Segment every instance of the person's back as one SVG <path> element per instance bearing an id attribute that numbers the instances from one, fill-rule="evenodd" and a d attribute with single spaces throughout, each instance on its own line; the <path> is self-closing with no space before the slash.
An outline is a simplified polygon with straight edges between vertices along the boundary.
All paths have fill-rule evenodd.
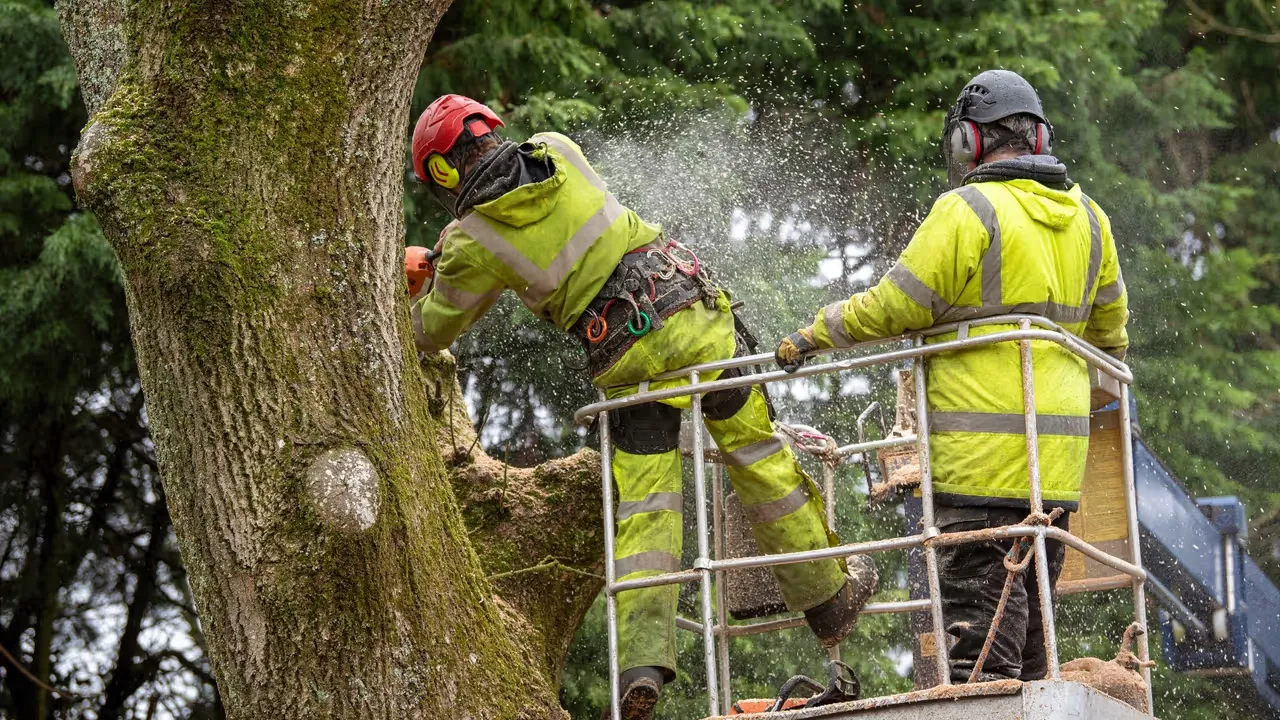
<path id="1" fill-rule="evenodd" d="M 905 331 L 1017 313 L 1046 317 L 1121 359 L 1127 346 L 1127 302 L 1108 218 L 1067 176 L 1066 167 L 1050 154 L 1052 133 L 1033 88 L 1013 72 L 987 71 L 969 82 L 948 117 L 943 146 L 954 190 L 941 195 L 897 263 L 874 288 L 823 308 L 810 326 L 791 335 L 777 347 L 778 365 L 794 371 L 808 351 L 901 334 Z M 938 507 L 935 524 L 947 533 L 1020 523 L 1029 514 L 1029 482 L 1019 347 L 1006 341 L 937 355 L 928 360 L 926 380 L 933 486 Z M 1070 511 L 1078 505 L 1089 436 L 1089 384 L 1086 363 L 1054 342 L 1032 341 L 1040 478 L 1046 507 Z M 1003 560 L 1010 542 L 994 541 L 938 549 L 947 630 L 958 639 L 951 652 L 953 680 L 966 681 L 981 649 L 1004 582 Z M 1036 679 L 1045 672 L 1036 582 L 1033 577 L 1016 584 L 984 673 L 987 678 Z M 928 339 L 933 343 L 1009 330 L 1014 324 L 969 325 Z M 1064 548 L 1049 542 L 1052 580 L 1061 570 Z"/>
<path id="2" fill-rule="evenodd" d="M 689 382 L 685 379 L 652 380 L 666 371 L 747 353 L 747 341 L 738 332 L 727 292 L 716 285 L 704 263 L 618 202 L 571 139 L 552 133 L 537 134 L 521 145 L 501 142 L 493 132 L 502 122 L 485 107 L 467 98 L 446 95 L 425 111 L 414 134 L 414 172 L 457 219 L 442 237 L 438 266 L 430 266 L 424 249 L 407 254 L 416 341 L 420 351 L 442 350 L 487 311 L 504 289 L 511 288 L 535 314 L 582 340 L 592 381 L 611 398 Z M 702 404 L 707 429 L 718 446 L 761 551 L 768 554 L 827 548 L 831 542 L 820 493 L 800 468 L 789 446 L 776 437 L 767 400 L 759 388 L 744 387 L 706 394 Z M 682 509 L 679 439 L 681 409 L 690 406 L 688 396 L 618 409 L 609 413 L 609 432 L 615 448 L 612 465 L 619 496 L 613 579 L 638 579 L 681 569 Z M 663 684 L 675 679 L 675 607 L 677 584 L 620 592 L 618 615 L 623 720 L 649 719 Z M 875 583 L 874 565 L 861 556 L 849 560 L 851 575 L 834 559 L 774 567 L 788 609 L 802 612 L 821 642 L 831 648 L 849 634 Z M 728 377 L 733 371 L 706 371 L 701 380 Z"/>
<path id="3" fill-rule="evenodd" d="M 1042 316 L 1105 348 L 1116 342 L 1104 329 L 1105 311 L 1090 321 L 1101 277 L 1113 288 L 1119 277 L 1114 247 L 1105 216 L 1076 184 L 1066 189 L 1065 167 L 1036 156 L 1025 156 L 985 165 L 986 170 L 1037 176 L 1051 185 L 1027 178 L 999 179 L 998 174 L 972 182 L 940 199 L 911 247 L 889 277 L 906 276 L 917 263 L 936 263 L 940 253 L 951 253 L 958 266 L 972 269 L 940 282 L 936 275 L 931 279 L 948 300 L 930 325 L 1019 313 Z M 931 448 L 939 468 L 934 487 L 943 503 L 1025 508 L 1029 490 L 1023 424 L 1020 354 L 1016 344 L 1003 343 L 947 354 L 929 363 L 928 383 L 934 441 Z M 1088 369 L 1078 356 L 1050 341 L 1032 342 L 1043 462 L 1042 485 L 1047 503 L 1075 509 L 1088 443 Z M 969 336 L 1011 330 L 1008 324 L 968 327 Z M 931 337 L 932 343 L 956 338 L 953 333 Z M 934 224 L 947 228 L 936 233 Z"/>

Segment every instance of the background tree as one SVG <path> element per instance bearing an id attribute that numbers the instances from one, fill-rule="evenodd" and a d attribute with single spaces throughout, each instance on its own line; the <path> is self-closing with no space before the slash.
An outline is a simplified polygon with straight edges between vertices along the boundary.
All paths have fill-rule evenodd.
<path id="1" fill-rule="evenodd" d="M 866 285 L 891 261 L 943 184 L 936 155 L 942 114 L 964 81 L 983 66 L 1017 68 L 1041 89 L 1058 131 L 1059 155 L 1113 217 L 1135 306 L 1133 358 L 1144 437 L 1196 494 L 1242 494 L 1252 517 L 1251 553 L 1279 579 L 1275 412 L 1276 212 L 1280 182 L 1277 10 L 1253 0 L 1106 2 L 1060 8 L 1023 0 L 986 4 L 976 16 L 970 2 L 704 2 L 463 2 L 444 15 L 415 82 L 413 114 L 443 90 L 472 93 L 500 109 L 514 137 L 549 128 L 573 133 L 625 201 L 714 259 L 763 339 L 789 333 L 813 308 Z M 0 81 L 0 321 L 11 346 L 0 357 L 0 642 L 41 679 L 86 695 L 62 700 L 44 693 L 1 660 L 0 713 L 25 718 L 110 716 L 109 704 L 137 717 L 199 717 L 220 712 L 180 558 L 165 524 L 143 405 L 115 261 L 92 215 L 80 211 L 70 190 L 69 156 L 85 121 L 72 64 L 44 1 L 0 2 L 0 45 L 11 51 Z M 300 26 L 251 28 L 229 7 L 210 15 L 187 7 L 168 22 L 179 51 L 131 72 L 129 85 L 176 92 L 164 114 L 137 125 L 138 149 L 164 145 L 132 167 L 183 179 L 152 190 L 153 224 L 172 236 L 145 249 L 146 275 L 183 288 L 185 302 L 229 303 L 237 314 L 263 291 L 256 312 L 293 316 L 315 296 L 342 307 L 362 276 L 342 275 L 342 244 L 374 239 L 392 257 L 386 194 L 378 212 L 341 225 L 344 208 L 368 207 L 371 177 L 395 174 L 410 116 L 397 129 L 352 123 L 353 107 L 310 63 L 284 64 L 273 43 Z M 583 534 L 521 558 L 508 531 L 530 516 L 548 523 L 547 477 L 501 469 L 483 451 L 525 467 L 568 455 L 593 439 L 564 421 L 592 392 L 572 371 L 581 351 L 508 299 L 456 347 L 463 393 L 428 382 L 428 408 L 469 535 L 504 602 L 527 611 L 535 594 L 572 598 L 542 652 L 549 677 L 596 580 L 582 576 L 599 554 L 593 503 L 575 508 Z M 743 694 L 767 694 L 794 670 L 816 671 L 816 652 L 803 631 L 734 641 L 735 687 Z M 888 392 L 882 377 L 804 384 L 782 399 L 786 414 L 850 438 L 857 411 Z M 603 617 L 593 610 L 571 650 L 560 699 L 578 718 L 594 718 L 603 702 Z M 873 693 L 902 689 L 906 631 L 895 618 L 875 618 L 859 631 L 859 671 Z M 100 25 L 71 12 L 63 32 L 80 43 L 85 96 L 95 109 L 113 91 L 114 69 L 137 47 L 110 33 L 85 57 L 86 29 Z M 1110 653 L 1121 604 L 1102 596 L 1076 599 L 1064 608 L 1069 652 Z M 1234 702 L 1222 684 L 1160 676 L 1156 709 L 1165 718 L 1217 717 Z M 842 471 L 842 536 L 851 539 L 901 532 L 896 516 L 857 513 L 859 475 Z M 444 220 L 411 182 L 404 203 L 408 241 L 432 244 Z M 321 447 L 295 444 L 291 435 L 264 502 L 274 511 L 298 490 L 282 480 Z M 698 717 L 701 664 L 692 656 L 682 664 L 691 675 L 665 700 L 664 717 Z M 305 511 L 279 542 L 312 534 L 311 556 L 333 560 L 352 546 L 314 533 L 315 514 Z M 310 314 L 304 340 L 279 336 L 277 343 L 333 348 L 333 319 Z M 323 46 L 333 63 L 355 56 L 336 36 L 320 32 L 298 46 L 301 59 Z M 283 272 L 296 257 L 259 252 L 291 232 L 307 272 Z M 190 327 L 212 347 L 223 342 L 230 315 Z M 334 124 L 386 139 L 334 144 Z M 320 135 L 297 133 L 323 106 L 334 114 Z M 234 169 L 249 179 L 206 193 L 211 176 Z M 176 256 L 171 244 L 209 237 L 204 255 Z M 120 96 L 112 118 L 159 112 Z M 373 295 L 394 281 L 376 263 L 366 261 Z M 146 28 L 151 17 L 127 16 L 108 3 L 103 16 Z M 340 341 L 336 367 L 349 368 L 363 353 Z M 277 132 L 267 151 L 243 138 L 262 128 Z M 881 575 L 891 579 L 902 558 L 885 558 Z M 251 96 L 252 111 L 232 111 L 240 93 Z M 252 67 L 229 62 L 240 51 L 253 55 Z M 168 130 L 194 117 L 201 121 L 180 134 Z M 272 613 L 292 607 L 272 593 Z M 262 210 L 285 195 L 286 210 Z M 216 199 L 235 195 L 234 213 Z M 321 398 L 332 417 L 341 402 Z"/>

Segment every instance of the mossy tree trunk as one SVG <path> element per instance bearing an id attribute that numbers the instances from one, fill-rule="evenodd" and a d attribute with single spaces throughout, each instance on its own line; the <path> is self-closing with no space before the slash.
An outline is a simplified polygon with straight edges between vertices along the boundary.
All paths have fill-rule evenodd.
<path id="1" fill-rule="evenodd" d="M 410 95 L 427 40 L 450 0 L 263 0 L 63 0 L 60 11 L 92 117 L 77 150 L 73 177 L 79 198 L 98 215 L 121 263 L 154 442 L 173 519 L 227 710 L 232 718 L 562 718 L 555 696 L 565 648 L 600 582 L 586 573 L 599 563 L 597 468 L 590 452 L 530 472 L 508 469 L 476 452 L 447 357 L 419 363 L 412 346 L 401 266 L 403 153 Z"/>

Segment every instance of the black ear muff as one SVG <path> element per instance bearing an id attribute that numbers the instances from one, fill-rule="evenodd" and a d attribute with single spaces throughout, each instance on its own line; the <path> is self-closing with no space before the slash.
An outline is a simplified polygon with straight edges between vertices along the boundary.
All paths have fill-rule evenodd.
<path id="1" fill-rule="evenodd" d="M 982 140 L 976 124 L 967 120 L 961 120 L 956 125 L 952 132 L 950 140 L 953 160 L 961 163 L 978 162 L 982 156 Z"/>

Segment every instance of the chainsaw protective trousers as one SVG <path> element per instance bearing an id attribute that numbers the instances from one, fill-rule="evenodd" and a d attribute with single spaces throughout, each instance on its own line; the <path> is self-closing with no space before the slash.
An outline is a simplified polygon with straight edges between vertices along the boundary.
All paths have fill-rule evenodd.
<path id="1" fill-rule="evenodd" d="M 951 676 L 953 683 L 966 683 L 980 654 L 1000 600 L 1007 575 L 1003 562 L 1014 540 L 988 540 L 940 548 L 937 553 L 941 588 L 943 614 L 948 633 L 957 640 L 950 650 Z M 1046 676 L 1047 664 L 1037 578 L 1033 562 L 1014 583 L 991 649 L 978 680 L 983 681 L 1002 679 L 1039 680 Z M 942 533 L 955 533 L 1018 524 L 1026 515 L 1030 508 L 960 507 L 941 505 L 938 509 L 936 522 Z M 1046 540 L 1046 548 L 1051 587 L 1055 587 L 1065 560 L 1065 546 L 1055 540 Z M 1064 514 L 1053 525 L 1064 530 L 1069 530 L 1069 515 Z"/>
<path id="2" fill-rule="evenodd" d="M 775 433 L 762 389 L 754 387 L 748 391 L 723 391 L 704 398 L 704 417 L 708 431 L 721 452 L 732 484 L 742 501 L 761 552 L 770 554 L 824 548 L 830 544 L 821 494 L 799 466 L 790 447 Z M 618 443 L 611 463 L 619 494 L 615 571 L 617 580 L 635 579 L 681 569 L 683 496 L 678 436 L 680 409 L 660 402 L 614 412 L 609 421 Z M 663 668 L 669 681 L 675 677 L 675 614 L 679 585 L 669 585 L 622 592 L 618 599 L 620 670 L 648 665 Z M 838 592 L 845 580 L 837 560 L 826 560 L 773 567 L 789 609 L 800 612 L 818 605 Z"/>

